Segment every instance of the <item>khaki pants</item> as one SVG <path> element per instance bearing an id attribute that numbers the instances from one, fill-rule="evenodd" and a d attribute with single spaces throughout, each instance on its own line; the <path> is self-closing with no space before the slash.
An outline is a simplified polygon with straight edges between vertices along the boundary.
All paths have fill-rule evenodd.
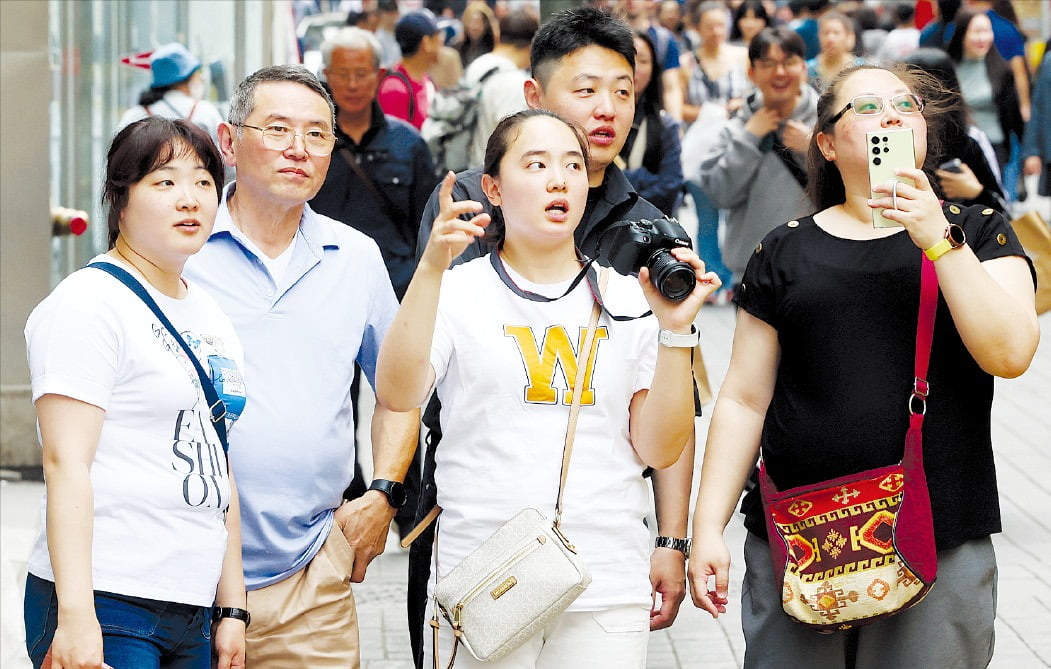
<path id="1" fill-rule="evenodd" d="M 353 553 L 338 527 L 334 523 L 332 531 L 319 552 L 304 569 L 275 584 L 248 592 L 247 606 L 253 617 L 246 634 L 247 648 L 247 664 L 250 669 L 312 669 L 330 667 L 342 669 L 355 668 L 360 665 L 358 623 L 350 580 L 353 564 Z"/>

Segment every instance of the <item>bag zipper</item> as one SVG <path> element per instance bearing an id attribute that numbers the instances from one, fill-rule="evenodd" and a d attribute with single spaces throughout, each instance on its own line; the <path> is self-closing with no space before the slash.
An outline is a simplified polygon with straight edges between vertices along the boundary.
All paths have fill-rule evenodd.
<path id="1" fill-rule="evenodd" d="M 504 571 L 523 559 L 532 552 L 547 542 L 547 537 L 542 534 L 531 540 L 528 544 L 487 574 L 484 578 L 455 605 L 452 610 L 452 618 L 451 622 L 455 629 L 460 628 L 460 615 L 464 607 L 488 585 L 495 576 Z"/>

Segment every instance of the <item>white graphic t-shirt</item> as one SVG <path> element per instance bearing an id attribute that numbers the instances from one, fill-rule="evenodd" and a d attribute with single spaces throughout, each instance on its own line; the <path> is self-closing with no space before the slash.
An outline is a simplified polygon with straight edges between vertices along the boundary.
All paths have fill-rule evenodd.
<path id="1" fill-rule="evenodd" d="M 212 605 L 226 547 L 225 515 L 231 496 L 227 460 L 215 432 L 196 370 L 176 341 L 138 296 L 111 276 L 97 269 L 84 268 L 67 277 L 31 314 L 25 327 L 34 402 L 45 394 L 63 395 L 100 407 L 106 412 L 90 474 L 94 500 L 92 560 L 94 590 L 201 606 Z M 230 320 L 201 288 L 190 282 L 185 299 L 173 299 L 154 290 L 135 270 L 104 255 L 94 259 L 121 266 L 141 281 L 191 349 L 233 407 L 244 395 L 243 352 Z M 44 528 L 33 547 L 28 567 L 35 576 L 54 581 Z M 45 523 L 46 493 L 40 508 Z"/>
<path id="2" fill-rule="evenodd" d="M 523 507 L 534 507 L 552 517 L 557 493 L 573 382 L 578 374 L 576 359 L 590 319 L 592 297 L 587 281 L 582 281 L 568 296 L 550 303 L 535 302 L 516 296 L 499 278 L 486 256 L 448 270 L 443 278 L 431 358 L 440 400 L 443 439 L 436 452 L 437 503 L 443 508 L 436 560 L 439 579 Z M 648 531 L 642 522 L 650 506 L 642 465 L 629 439 L 629 403 L 636 392 L 650 386 L 656 361 L 658 328 L 654 316 L 619 323 L 602 314 L 589 359 L 565 494 L 562 529 L 591 569 L 592 583 L 569 610 L 595 610 L 619 606 L 650 604 Z M 611 273 L 604 300 L 610 313 L 635 317 L 648 309 L 637 279 Z M 570 281 L 555 285 L 533 285 L 507 267 L 512 279 L 521 289 L 555 298 L 568 288 Z"/>

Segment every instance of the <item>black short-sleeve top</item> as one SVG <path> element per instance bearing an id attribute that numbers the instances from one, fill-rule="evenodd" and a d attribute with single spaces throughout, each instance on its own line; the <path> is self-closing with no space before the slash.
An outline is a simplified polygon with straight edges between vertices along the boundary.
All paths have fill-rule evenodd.
<path id="1" fill-rule="evenodd" d="M 739 307 L 777 329 L 781 354 L 774 393 L 766 415 L 761 438 L 761 453 L 772 479 L 781 490 L 892 464 L 901 459 L 908 422 L 907 403 L 912 387 L 922 253 L 904 231 L 876 240 L 853 240 L 832 236 L 807 216 L 783 225 L 770 232 L 751 256 L 735 301 Z M 928 378 L 930 389 L 923 432 L 924 457 L 939 551 L 1001 530 L 990 428 L 993 378 L 979 368 L 961 340 L 944 299 L 939 296 Z M 1006 220 L 991 208 L 946 204 L 942 207 L 948 221 L 963 226 L 968 244 L 981 261 L 1007 256 L 1024 256 L 1024 250 Z M 758 488 L 749 490 L 742 505 L 746 527 L 758 536 L 766 536 Z"/>

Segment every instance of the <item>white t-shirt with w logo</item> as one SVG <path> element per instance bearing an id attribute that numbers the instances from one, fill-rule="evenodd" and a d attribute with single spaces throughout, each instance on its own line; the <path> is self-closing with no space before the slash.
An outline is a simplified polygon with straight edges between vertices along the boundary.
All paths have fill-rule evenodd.
<path id="1" fill-rule="evenodd" d="M 500 279 L 484 256 L 447 271 L 443 278 L 431 358 L 440 400 L 443 439 L 435 454 L 438 503 L 443 508 L 437 558 L 440 578 L 522 508 L 533 507 L 552 516 L 558 487 L 573 382 L 579 374 L 575 360 L 590 318 L 592 299 L 588 282 L 582 281 L 569 295 L 552 302 L 536 302 L 516 296 Z M 569 610 L 595 610 L 623 605 L 650 605 L 649 534 L 642 521 L 651 505 L 643 474 L 644 466 L 630 444 L 628 406 L 635 393 L 650 386 L 656 361 L 658 324 L 653 316 L 617 323 L 603 313 L 584 372 L 584 391 L 566 487 L 562 528 L 589 566 L 594 581 Z M 649 309 L 636 279 L 611 272 L 604 300 L 611 313 L 633 317 Z M 572 282 L 537 286 L 508 268 L 511 279 L 523 290 L 557 298 Z"/>

